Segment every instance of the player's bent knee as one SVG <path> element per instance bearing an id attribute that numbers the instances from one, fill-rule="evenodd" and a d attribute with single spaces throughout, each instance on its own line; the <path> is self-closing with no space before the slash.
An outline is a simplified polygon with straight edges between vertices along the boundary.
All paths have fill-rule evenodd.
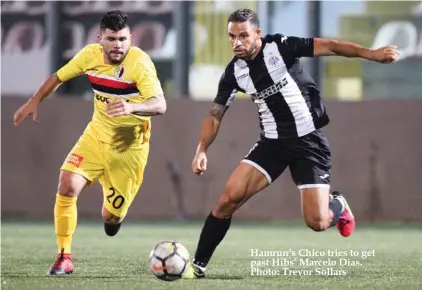
<path id="1" fill-rule="evenodd" d="M 110 216 L 103 216 L 104 221 L 108 224 L 112 225 L 116 225 L 122 222 L 124 218 L 125 217 L 119 217 L 112 215 Z"/>
<path id="2" fill-rule="evenodd" d="M 84 187 L 87 185 L 88 181 L 83 177 L 77 174 L 75 174 L 71 172 L 65 171 L 61 171 L 59 179 L 58 192 L 58 194 L 67 197 L 77 197 Z"/>
<path id="3" fill-rule="evenodd" d="M 309 223 L 311 222 L 308 222 L 306 223 L 309 228 L 316 232 L 320 232 L 325 230 L 326 228 L 323 223 L 315 222 Z"/>
<path id="4" fill-rule="evenodd" d="M 107 224 L 114 225 L 121 223 L 123 221 L 124 217 L 121 217 L 114 215 L 111 213 L 103 206 L 102 211 L 102 216 L 104 220 Z"/>
<path id="5" fill-rule="evenodd" d="M 123 218 L 117 217 L 111 217 L 107 218 L 104 218 L 105 223 L 109 224 L 110 225 L 115 225 L 120 224 L 123 220 Z"/>
<path id="6" fill-rule="evenodd" d="M 330 223 L 329 223 L 328 219 L 323 219 L 319 217 L 315 217 L 313 218 L 309 218 L 305 219 L 305 222 L 308 227 L 313 230 L 317 232 L 323 231 L 327 229 L 328 228 Z"/>
<path id="7" fill-rule="evenodd" d="M 238 203 L 238 202 L 232 195 L 228 194 L 224 194 L 220 197 L 219 204 L 221 211 L 225 212 L 229 214 L 233 213 Z"/>
<path id="8" fill-rule="evenodd" d="M 241 194 L 242 190 L 230 185 L 227 185 L 225 191 L 221 196 L 217 205 L 214 209 L 213 211 L 213 215 L 219 218 L 230 218 L 241 204 L 243 200 L 244 194 Z"/>

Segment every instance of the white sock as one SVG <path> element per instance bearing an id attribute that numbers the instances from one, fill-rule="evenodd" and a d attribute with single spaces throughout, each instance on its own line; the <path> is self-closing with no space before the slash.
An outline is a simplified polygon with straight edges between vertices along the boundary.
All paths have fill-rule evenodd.
<path id="1" fill-rule="evenodd" d="M 343 213 L 346 208 L 346 203 L 344 197 L 340 196 L 334 198 L 337 198 L 339 200 L 342 206 L 341 214 L 342 213 Z"/>

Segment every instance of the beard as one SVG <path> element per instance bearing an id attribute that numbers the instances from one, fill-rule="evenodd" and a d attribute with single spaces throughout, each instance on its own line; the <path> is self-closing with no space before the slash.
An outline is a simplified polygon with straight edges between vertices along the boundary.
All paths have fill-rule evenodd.
<path id="1" fill-rule="evenodd" d="M 110 63 L 113 64 L 120 64 L 125 58 L 128 52 L 121 54 L 118 58 L 114 57 L 111 56 L 112 52 L 108 52 L 110 53 L 107 53 L 107 57 Z"/>
<path id="2" fill-rule="evenodd" d="M 239 58 L 246 59 L 250 59 L 253 54 L 254 53 L 256 49 L 257 44 L 256 41 L 257 43 L 256 39 L 251 45 L 249 49 L 247 49 L 244 56 L 243 56 Z"/>
<path id="3" fill-rule="evenodd" d="M 256 47 L 256 42 L 254 42 L 248 50 L 247 52 L 247 56 L 245 57 L 250 58 L 255 51 Z"/>

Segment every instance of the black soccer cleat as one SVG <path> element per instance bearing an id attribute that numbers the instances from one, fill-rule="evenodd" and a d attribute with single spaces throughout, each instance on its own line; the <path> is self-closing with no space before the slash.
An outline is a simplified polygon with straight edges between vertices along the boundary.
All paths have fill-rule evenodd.
<path id="1" fill-rule="evenodd" d="M 105 233 L 109 236 L 114 236 L 119 232 L 121 225 L 121 223 L 115 224 L 107 224 L 105 221 L 104 226 Z"/>
<path id="2" fill-rule="evenodd" d="M 205 276 L 206 266 L 205 264 L 198 261 L 193 261 L 192 265 L 193 271 L 197 279 L 198 278 L 204 278 Z"/>

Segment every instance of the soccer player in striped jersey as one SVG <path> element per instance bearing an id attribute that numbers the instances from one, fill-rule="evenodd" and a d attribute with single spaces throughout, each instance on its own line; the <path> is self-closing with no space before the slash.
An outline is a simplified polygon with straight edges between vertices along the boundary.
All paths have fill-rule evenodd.
<path id="1" fill-rule="evenodd" d="M 237 92 L 242 92 L 250 96 L 256 106 L 261 130 L 257 141 L 231 174 L 220 196 L 206 219 L 201 232 L 193 261 L 186 278 L 205 277 L 206 268 L 216 249 L 223 240 L 231 224 L 232 217 L 242 205 L 265 188 L 269 186 L 289 168 L 290 174 L 300 193 L 302 214 L 306 225 L 311 229 L 318 232 L 336 227 L 342 236 L 349 237 L 355 230 L 355 219 L 348 202 L 343 194 L 337 191 L 330 192 L 332 171 L 331 151 L 328 139 L 322 130 L 329 122 L 329 117 L 317 85 L 298 60 L 303 57 L 337 56 L 356 57 L 381 63 L 391 63 L 398 60 L 399 52 L 395 46 L 387 46 L 376 49 L 370 49 L 354 43 L 321 38 L 306 38 L 274 34 L 262 35 L 257 14 L 251 9 L 238 9 L 228 17 L 228 39 L 232 46 L 234 55 L 221 76 L 213 107 L 204 119 L 196 152 L 192 165 L 193 172 L 201 176 L 207 169 L 207 150 L 216 138 L 222 119 L 234 100 Z"/>

